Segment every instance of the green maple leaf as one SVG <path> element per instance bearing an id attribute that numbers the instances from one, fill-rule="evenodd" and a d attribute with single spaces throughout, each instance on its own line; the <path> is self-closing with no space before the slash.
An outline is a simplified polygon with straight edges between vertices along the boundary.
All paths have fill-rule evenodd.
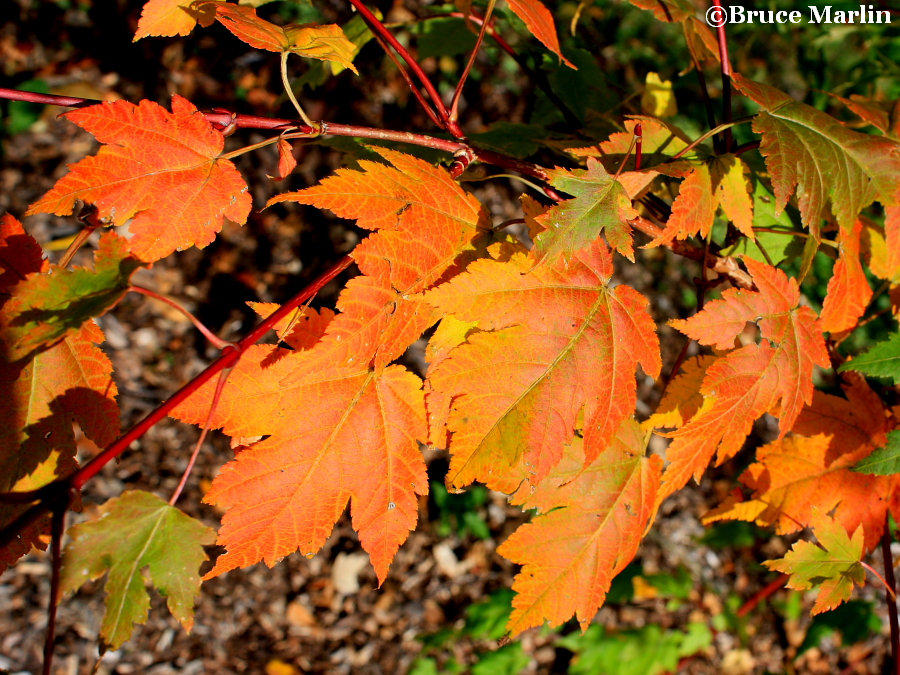
<path id="1" fill-rule="evenodd" d="M 624 187 L 605 170 L 598 160 L 589 156 L 586 170 L 573 170 L 555 169 L 547 172 L 554 187 L 575 197 L 557 204 L 537 219 L 548 228 L 536 238 L 535 245 L 542 258 L 549 262 L 563 254 L 569 259 L 574 252 L 587 246 L 603 232 L 610 246 L 629 259 L 633 261 L 633 245 L 629 220 L 638 216 Z"/>
<path id="2" fill-rule="evenodd" d="M 128 290 L 132 272 L 146 264 L 128 254 L 127 241 L 112 233 L 107 233 L 101 240 L 95 255 L 94 268 L 51 268 L 50 273 L 32 273 L 13 288 L 13 296 L 3 309 L 8 319 L 3 338 L 8 350 L 8 357 L 14 361 L 48 348 L 92 318 L 103 314 L 116 304 Z"/>
<path id="3" fill-rule="evenodd" d="M 813 530 L 821 546 L 806 541 L 798 541 L 784 558 L 763 562 L 768 568 L 791 575 L 786 587 L 798 590 L 820 589 L 812 610 L 813 615 L 833 609 L 850 598 L 854 584 L 861 585 L 865 582 L 865 570 L 861 562 L 863 551 L 863 528 L 857 528 L 852 537 L 848 537 L 846 530 L 831 517 L 821 517 Z"/>
<path id="4" fill-rule="evenodd" d="M 150 603 L 142 571 L 147 567 L 153 584 L 166 599 L 170 611 L 189 632 L 193 624 L 193 606 L 200 587 L 199 566 L 207 559 L 202 546 L 214 544 L 215 532 L 154 495 L 141 491 L 129 491 L 101 506 L 99 519 L 71 527 L 69 531 L 72 541 L 66 546 L 61 574 L 61 587 L 64 592 L 75 590 L 89 580 L 96 579 L 108 572 L 106 584 L 106 609 L 101 627 L 101 636 L 105 645 L 116 649 L 131 636 L 134 624 L 146 621 Z"/>
<path id="5" fill-rule="evenodd" d="M 895 384 L 900 384 L 900 331 L 893 334 L 886 340 L 876 344 L 866 352 L 841 365 L 840 371 L 850 370 L 860 372 L 869 376 L 891 378 Z"/>
<path id="6" fill-rule="evenodd" d="M 900 430 L 888 433 L 885 445 L 875 450 L 868 456 L 852 467 L 854 471 L 865 474 L 888 475 L 900 473 Z"/>
<path id="7" fill-rule="evenodd" d="M 858 213 L 876 200 L 885 205 L 897 203 L 897 186 L 900 182 L 900 144 L 891 139 L 863 134 L 849 129 L 833 117 L 795 100 L 779 90 L 735 74 L 733 80 L 738 89 L 762 107 L 753 122 L 753 130 L 762 135 L 761 150 L 771 175 L 779 214 L 795 190 L 803 223 L 816 235 L 819 231 L 821 220 L 830 212 L 844 231 L 851 231 Z"/>

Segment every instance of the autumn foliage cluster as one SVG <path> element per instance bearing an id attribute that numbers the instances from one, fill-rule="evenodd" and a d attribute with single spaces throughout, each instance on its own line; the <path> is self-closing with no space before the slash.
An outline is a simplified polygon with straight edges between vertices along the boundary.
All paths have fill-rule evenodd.
<path id="1" fill-rule="evenodd" d="M 227 220 L 243 225 L 252 209 L 287 203 L 317 206 L 370 232 L 350 255 L 359 273 L 344 286 L 334 310 L 309 308 L 309 293 L 284 305 L 258 304 L 253 308 L 278 334 L 278 344 L 224 345 L 222 368 L 193 385 L 168 411 L 176 419 L 227 433 L 236 449 L 204 497 L 224 513 L 217 534 L 158 496 L 133 490 L 103 505 L 101 518 L 70 528 L 59 585 L 64 592 L 108 573 L 104 642 L 116 648 L 148 613 L 143 567 L 184 626 L 190 629 L 206 544 L 225 547 L 204 579 L 262 562 L 271 566 L 292 553 L 316 554 L 346 510 L 381 582 L 417 520 L 418 498 L 428 492 L 423 444 L 449 451 L 449 489 L 484 484 L 535 515 L 499 547 L 499 553 L 519 565 L 509 633 L 576 618 L 585 629 L 603 603 L 612 580 L 632 560 L 665 499 L 740 452 L 759 417 L 778 418 L 779 437 L 758 450 L 732 494 L 705 518 L 752 521 L 784 534 L 812 528 L 810 537 L 769 567 L 789 574 L 792 588 L 820 588 L 815 612 L 838 606 L 866 576 L 861 562 L 883 539 L 890 516 L 899 518 L 900 339 L 897 335 L 849 358 L 837 349 L 882 299 L 892 314 L 900 314 L 900 125 L 896 107 L 860 97 L 836 99 L 860 119 L 851 125 L 727 68 L 714 34 L 687 0 L 665 0 L 655 9 L 659 20 L 681 23 L 696 64 L 724 70 L 735 93 L 753 103 L 752 143 L 736 145 L 729 121 L 699 139 L 650 113 L 619 119 L 619 132 L 593 139 L 588 128 L 552 145 L 561 158 L 549 167 L 480 147 L 461 133 L 454 109 L 433 96 L 409 59 L 410 84 L 448 138 L 410 135 L 407 142 L 447 152 L 448 163 L 436 166 L 399 148 L 401 137 L 316 184 L 255 205 L 233 159 L 254 147 L 225 152 L 226 135 L 252 123 L 203 112 L 177 94 L 168 109 L 152 101 L 101 103 L 68 111 L 64 119 L 90 132 L 101 145 L 97 154 L 82 159 L 24 214 L 72 215 L 81 204 L 84 222 L 102 232 L 89 269 L 50 264 L 14 214 L 2 216 L 0 286 L 4 405 L 0 421 L 0 522 L 4 527 L 3 567 L 46 541 L 57 515 L 78 505 L 77 491 L 122 449 L 112 368 L 93 318 L 107 312 L 130 289 L 132 272 L 188 247 L 209 245 Z M 256 49 L 324 61 L 333 70 L 351 69 L 359 48 L 338 25 L 275 25 L 247 5 L 221 1 L 150 0 L 144 7 L 135 39 L 223 27 Z M 699 262 L 717 294 L 688 318 L 668 317 L 670 326 L 701 346 L 700 355 L 664 364 L 649 298 L 615 278 L 616 266 L 635 264 L 638 248 L 663 248 Z M 540 191 L 521 198 L 519 232 L 502 225 L 456 179 L 476 162 L 520 173 Z M 500 36 L 515 20 L 547 49 L 557 68 L 575 68 L 560 47 L 553 16 L 539 0 L 510 0 L 502 6 L 470 9 L 471 31 Z M 294 169 L 292 145 L 345 129 L 307 118 L 298 102 L 299 120 L 269 127 L 283 177 Z M 836 259 L 821 311 L 813 310 L 800 287 L 820 251 Z M 638 377 L 665 382 L 664 395 L 652 415 L 636 418 Z M 106 452 L 82 468 L 76 464 L 73 424 Z M 374 14 L 353 2 L 383 47 L 410 56 Z M 425 378 L 399 360 L 423 334 L 427 337 Z M 773 198 L 775 213 L 797 212 L 777 227 L 760 227 L 754 213 Z M 669 439 L 664 457 L 647 450 L 653 435 Z M 715 227 L 726 231 L 726 245 L 710 243 Z"/>

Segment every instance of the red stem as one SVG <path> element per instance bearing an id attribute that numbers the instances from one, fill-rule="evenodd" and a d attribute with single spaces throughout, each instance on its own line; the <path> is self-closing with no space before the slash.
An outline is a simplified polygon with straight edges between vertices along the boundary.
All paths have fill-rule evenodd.
<path id="1" fill-rule="evenodd" d="M 308 286 L 262 322 L 242 340 L 225 350 L 221 356 L 196 377 L 180 389 L 170 398 L 155 409 L 126 433 L 111 444 L 68 478 L 66 482 L 74 488 L 79 489 L 91 478 L 99 472 L 105 464 L 122 453 L 131 444 L 188 398 L 210 379 L 222 371 L 235 365 L 243 353 L 260 339 L 276 324 L 283 318 L 287 317 L 296 307 L 310 299 L 323 287 L 345 269 L 354 261 L 348 254 L 314 282 Z"/>
<path id="2" fill-rule="evenodd" d="M 282 131 L 290 129 L 313 135 L 328 135 L 367 138 L 421 146 L 456 154 L 470 154 L 474 160 L 519 172 L 545 182 L 548 176 L 539 166 L 487 150 L 473 148 L 466 143 L 458 140 L 441 139 L 421 134 L 327 122 L 317 122 L 320 128 L 316 129 L 289 119 L 263 117 L 233 113 L 223 110 L 203 113 L 207 120 L 220 130 L 226 129 L 245 128 Z M 67 97 L 0 88 L 0 99 L 27 101 L 52 105 L 64 105 L 70 107 L 77 107 L 102 103 L 96 100 Z"/>
<path id="3" fill-rule="evenodd" d="M 493 9 L 493 3 L 489 3 L 485 17 L 481 22 L 481 26 L 474 46 L 461 76 L 457 84 L 450 106 L 450 119 L 455 122 L 458 118 L 458 110 L 463 88 L 474 64 L 478 53 L 483 43 L 484 37 L 489 25 L 490 19 L 490 14 Z"/>
<path id="4" fill-rule="evenodd" d="M 637 123 L 634 128 L 634 132 L 636 144 L 635 151 L 635 170 L 638 171 L 641 169 L 642 161 L 642 123 Z"/>
<path id="5" fill-rule="evenodd" d="M 886 584 L 886 600 L 890 626 L 891 646 L 891 657 L 893 662 L 891 670 L 895 675 L 900 675 L 900 620 L 898 620 L 898 614 L 896 594 L 896 582 L 894 572 L 893 558 L 890 548 L 892 538 L 890 528 L 890 518 L 886 515 L 883 535 L 881 539 L 881 546 L 884 570 L 884 580 Z"/>
<path id="6" fill-rule="evenodd" d="M 737 611 L 736 616 L 740 618 L 745 616 L 749 613 L 763 600 L 767 598 L 780 589 L 785 586 L 789 578 L 789 575 L 782 575 L 756 593 L 743 605 Z"/>
<path id="7" fill-rule="evenodd" d="M 65 518 L 68 504 L 57 504 L 53 507 L 51 533 L 51 569 L 50 600 L 48 606 L 48 621 L 45 638 L 42 675 L 50 675 L 52 668 L 53 652 L 55 637 L 55 631 L 60 585 L 61 551 L 61 542 L 65 527 Z"/>
<path id="8" fill-rule="evenodd" d="M 180 304 L 169 298 L 144 287 L 133 285 L 128 290 L 139 293 L 163 302 L 174 308 L 186 316 L 211 344 L 221 351 L 232 344 L 221 339 L 217 336 L 194 315 Z"/>
<path id="9" fill-rule="evenodd" d="M 731 78 L 732 72 L 728 50 L 726 35 L 725 24 L 723 21 L 716 29 L 720 60 L 723 92 L 723 123 L 730 123 L 732 119 L 732 101 Z M 723 131 L 724 147 L 724 152 L 730 152 L 732 144 L 732 133 L 730 128 Z M 712 0 L 714 6 L 724 14 L 726 10 L 722 7 L 721 0 Z"/>
<path id="10" fill-rule="evenodd" d="M 456 123 L 450 119 L 449 113 L 438 92 L 417 61 L 408 51 L 372 12 L 359 0 L 348 0 L 360 14 L 372 30 L 391 46 L 406 63 L 431 98 L 442 126 L 456 138 L 463 138 L 464 134 Z"/>

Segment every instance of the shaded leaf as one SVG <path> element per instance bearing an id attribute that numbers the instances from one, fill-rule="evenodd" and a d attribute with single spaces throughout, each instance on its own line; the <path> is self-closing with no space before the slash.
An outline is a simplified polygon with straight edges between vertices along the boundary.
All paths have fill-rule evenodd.
<path id="1" fill-rule="evenodd" d="M 93 134 L 103 145 L 97 155 L 83 159 L 70 167 L 70 171 L 44 196 L 29 207 L 27 214 L 44 213 L 70 215 L 77 199 L 93 204 L 111 225 L 123 225 L 130 220 L 130 251 L 148 263 L 193 245 L 202 247 L 212 242 L 226 217 L 240 224 L 244 223 L 251 207 L 251 199 L 244 181 L 231 161 L 218 158 L 224 146 L 224 136 L 214 129 L 188 100 L 173 94 L 171 114 L 156 103 L 145 100 L 136 105 L 123 101 L 94 105 L 66 113 L 65 117 Z"/>
<path id="2" fill-rule="evenodd" d="M 69 529 L 70 543 L 66 546 L 60 580 L 62 592 L 74 591 L 86 582 L 108 573 L 106 584 L 106 609 L 101 627 L 101 636 L 105 644 L 115 649 L 130 637 L 135 624 L 146 622 L 150 602 L 142 571 L 148 569 L 151 582 L 166 599 L 169 609 L 188 632 L 193 627 L 193 606 L 200 588 L 199 566 L 207 559 L 202 547 L 214 543 L 216 532 L 155 496 L 144 491 L 130 491 L 103 504 L 98 519 L 77 525 Z"/>
<path id="3" fill-rule="evenodd" d="M 900 384 L 900 332 L 894 332 L 887 340 L 877 343 L 867 351 L 840 366 L 839 370 L 843 372 L 848 371 L 856 371 L 872 377 L 883 377 L 892 379 L 895 384 Z"/>
<path id="4" fill-rule="evenodd" d="M 17 361 L 32 352 L 48 348 L 91 318 L 102 315 L 116 304 L 128 290 L 132 273 L 144 263 L 129 255 L 127 241 L 108 232 L 102 237 L 94 258 L 94 268 L 51 268 L 50 273 L 33 273 L 15 287 L 15 294 L 3 309 L 5 327 L 3 333 L 7 357 Z"/>
<path id="5" fill-rule="evenodd" d="M 101 446 L 112 442 L 119 433 L 119 414 L 115 399 L 117 388 L 111 376 L 112 366 L 108 358 L 96 345 L 104 337 L 97 326 L 89 322 L 70 332 L 52 347 L 28 360 L 14 362 L 6 353 L 0 360 L 0 388 L 5 398 L 0 410 L 0 492 L 36 489 L 75 470 L 76 445 L 73 424 L 77 423 L 86 436 Z M 5 216 L 0 222 L 0 258 L 6 272 L 0 276 L 0 302 L 4 301 L 11 290 L 18 287 L 20 279 L 46 270 L 48 264 L 42 260 L 40 247 L 12 216 Z M 39 538 L 49 532 L 49 517 L 44 517 L 34 523 L 0 551 L 0 571 L 34 547 L 45 548 L 47 544 Z M 23 512 L 29 505 L 0 505 L 0 527 L 7 525 Z M 0 309 L 0 346 L 12 342 L 5 333 L 8 319 L 7 301 Z"/>
<path id="6" fill-rule="evenodd" d="M 563 56 L 560 47 L 553 16 L 549 10 L 538 0 L 508 0 L 509 7 L 525 24 L 527 28 L 541 43 L 558 56 L 562 63 L 573 69 L 577 70 L 576 66 Z"/>
<path id="7" fill-rule="evenodd" d="M 818 594 L 812 610 L 813 615 L 833 609 L 850 598 L 854 585 L 863 585 L 865 581 L 865 570 L 861 564 L 863 552 L 862 533 L 857 529 L 850 538 L 842 526 L 827 516 L 819 518 L 813 531 L 821 546 L 799 540 L 783 558 L 764 562 L 768 568 L 790 575 L 787 587 L 798 590 L 818 589 Z"/>
<path id="8" fill-rule="evenodd" d="M 25 231 L 21 223 L 12 214 L 6 213 L 0 217 L 0 306 L 4 303 L 13 286 L 25 279 L 28 274 L 46 271 L 49 265 L 43 258 L 43 252 L 39 244 L 29 235 Z"/>

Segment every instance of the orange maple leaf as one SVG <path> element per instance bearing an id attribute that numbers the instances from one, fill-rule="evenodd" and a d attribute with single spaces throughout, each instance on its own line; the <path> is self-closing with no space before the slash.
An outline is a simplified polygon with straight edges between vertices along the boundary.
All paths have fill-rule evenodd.
<path id="1" fill-rule="evenodd" d="M 528 29 L 539 41 L 560 58 L 561 62 L 573 69 L 577 70 L 576 66 L 563 56 L 560 47 L 552 13 L 538 0 L 508 0 L 509 7 L 525 24 Z"/>
<path id="2" fill-rule="evenodd" d="M 65 117 L 93 134 L 103 145 L 97 155 L 86 158 L 73 165 L 48 193 L 29 207 L 27 214 L 50 213 L 65 215 L 72 213 L 76 199 L 96 205 L 101 217 L 113 225 L 123 225 L 130 220 L 130 249 L 140 259 L 151 262 L 193 245 L 201 247 L 211 243 L 222 226 L 224 217 L 243 225 L 251 208 L 251 199 L 245 182 L 232 163 L 219 157 L 224 145 L 224 136 L 213 128 L 188 100 L 173 94 L 171 114 L 156 103 L 145 100 L 136 105 L 123 101 L 94 105 L 67 113 Z"/>
<path id="3" fill-rule="evenodd" d="M 829 281 L 821 315 L 822 330 L 834 333 L 854 328 L 863 314 L 872 295 L 872 291 L 869 285 L 860 261 L 860 239 L 862 231 L 862 222 L 857 220 L 851 230 L 841 230 L 839 234 L 840 252 L 839 257 L 834 266 L 833 275 Z"/>
<path id="4" fill-rule="evenodd" d="M 537 509 L 539 513 L 532 522 L 521 526 L 497 549 L 501 555 L 524 566 L 512 585 L 516 593 L 508 628 L 514 635 L 545 621 L 556 627 L 575 615 L 584 630 L 603 603 L 613 578 L 632 560 L 647 528 L 653 519 L 662 461 L 658 456 L 643 457 L 646 440 L 634 420 L 629 418 L 621 427 L 607 450 L 587 466 L 580 438 L 567 447 L 562 460 L 536 489 L 526 485 L 513 496 L 512 501 L 527 509 Z"/>
<path id="5" fill-rule="evenodd" d="M 263 19 L 258 16 L 255 8 L 231 3 L 211 2 L 200 5 L 208 11 L 211 7 L 215 12 L 215 18 L 234 35 L 252 47 L 275 52 L 293 53 L 306 57 L 333 62 L 358 73 L 352 62 L 357 47 L 345 35 L 340 26 L 334 24 L 324 25 L 309 24 L 305 25 L 290 24 L 279 26 Z"/>
<path id="6" fill-rule="evenodd" d="M 439 401 L 452 402 L 447 425 L 452 436 L 449 448 L 452 455 L 448 481 L 459 488 L 475 480 L 509 493 L 524 479 L 537 484 L 561 458 L 564 446 L 572 440 L 582 412 L 586 455 L 589 462 L 604 450 L 623 421 L 633 413 L 636 399 L 635 371 L 638 365 L 655 378 L 661 367 L 656 329 L 647 311 L 647 300 L 628 286 L 609 287 L 613 270 L 610 252 L 603 240 L 597 240 L 577 253 L 567 265 L 560 257 L 554 265 L 534 266 L 534 257 L 516 253 L 509 261 L 479 260 L 469 265 L 467 271 L 430 292 L 426 298 L 441 312 L 478 327 L 428 371 L 428 381 Z"/>
<path id="7" fill-rule="evenodd" d="M 863 474 L 852 471 L 851 467 L 885 442 L 887 428 L 881 400 L 860 378 L 852 376 L 843 398 L 816 391 L 812 403 L 801 412 L 793 428 L 793 435 L 768 444 L 757 451 L 757 461 L 742 474 L 740 481 L 753 492 L 750 499 L 732 497 L 704 517 L 705 522 L 727 519 L 750 520 L 766 526 L 774 525 L 779 534 L 791 533 L 813 524 L 815 508 L 824 513 L 833 512 L 835 518 L 850 534 L 862 525 L 867 550 L 874 548 L 882 534 L 885 518 L 895 483 L 895 477 Z"/>
<path id="8" fill-rule="evenodd" d="M 749 169 L 743 161 L 733 155 L 722 155 L 696 165 L 687 174 L 672 205 L 672 211 L 664 231 L 653 240 L 652 245 L 669 243 L 674 239 L 684 239 L 697 234 L 706 238 L 711 232 L 717 210 L 721 210 L 747 238 L 754 239 L 752 227 L 753 213 L 752 190 L 748 176 Z"/>
<path id="9" fill-rule="evenodd" d="M 208 26 L 214 21 L 215 7 L 213 2 L 197 3 L 193 0 L 148 0 L 143 7 L 133 42 L 148 36 L 165 36 L 188 35 L 199 21 L 203 26 Z"/>
<path id="10" fill-rule="evenodd" d="M 298 550 L 307 555 L 317 553 L 350 501 L 352 522 L 381 582 L 385 579 L 390 561 L 417 521 L 417 494 L 427 494 L 425 465 L 417 441 L 426 437 L 423 396 L 420 379 L 400 366 L 389 366 L 376 372 L 364 365 L 341 365 L 321 342 L 316 348 L 299 352 L 264 346 L 249 349 L 230 375 L 211 423 L 233 437 L 269 436 L 241 451 L 217 476 L 204 500 L 227 509 L 217 543 L 228 547 L 206 578 L 262 561 L 272 566 L 283 557 Z M 200 424 L 206 418 L 203 404 L 179 408 L 177 415 L 184 420 Z"/>
<path id="11" fill-rule="evenodd" d="M 236 438 L 268 436 L 245 449 L 218 475 L 205 499 L 227 509 L 218 541 L 229 549 L 209 575 L 216 575 L 263 560 L 270 565 L 296 549 L 310 555 L 320 549 L 349 500 L 352 522 L 382 582 L 394 554 L 417 521 L 417 494 L 427 494 L 426 468 L 417 442 L 428 437 L 421 378 L 391 363 L 437 319 L 433 308 L 424 302 L 422 293 L 444 276 L 482 233 L 485 215 L 477 200 L 463 192 L 446 171 L 401 153 L 381 149 L 380 153 L 394 165 L 363 161 L 360 170 L 342 170 L 312 188 L 280 196 L 269 202 L 294 201 L 331 209 L 340 216 L 356 218 L 361 226 L 376 230 L 352 252 L 363 274 L 351 280 L 337 301 L 338 314 L 304 309 L 303 317 L 278 325 L 279 336 L 294 350 L 259 346 L 247 351 L 229 377 L 210 423 Z M 179 418 L 198 424 L 206 420 L 211 383 L 175 412 Z"/>
<path id="12" fill-rule="evenodd" d="M 748 322 L 757 322 L 764 341 L 737 349 L 720 358 L 708 368 L 701 390 L 705 400 L 700 409 L 685 426 L 672 433 L 674 439 L 667 451 L 668 466 L 663 478 L 662 498 L 685 485 L 691 476 L 698 480 L 717 450 L 719 463 L 733 456 L 740 448 L 750 431 L 753 421 L 780 403 L 780 424 L 782 436 L 792 428 L 804 404 L 812 401 L 813 389 L 812 376 L 815 365 L 827 367 L 830 363 L 817 317 L 808 307 L 799 306 L 800 296 L 797 282 L 778 270 L 751 259 L 744 259 L 758 291 L 731 289 L 724 292 L 721 299 L 709 302 L 703 310 L 689 319 L 672 321 L 671 325 L 699 342 L 721 349 L 732 348 L 735 339 Z"/>

